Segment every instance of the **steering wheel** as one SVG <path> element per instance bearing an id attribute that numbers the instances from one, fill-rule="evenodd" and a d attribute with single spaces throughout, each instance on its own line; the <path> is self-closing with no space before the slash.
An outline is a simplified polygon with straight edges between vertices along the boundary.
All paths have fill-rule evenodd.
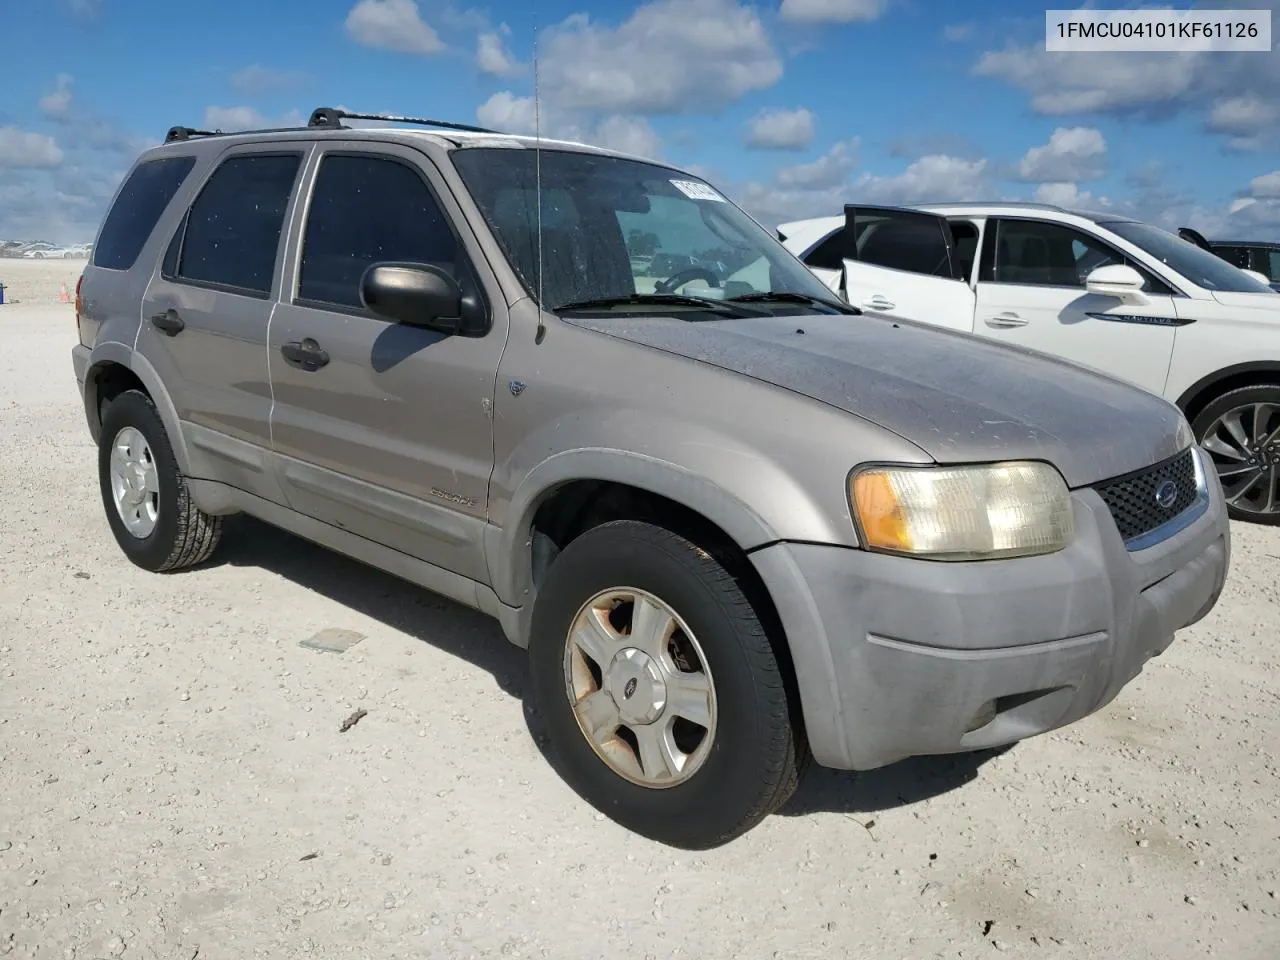
<path id="1" fill-rule="evenodd" d="M 664 280 L 658 282 L 655 287 L 655 292 L 663 294 L 670 293 L 679 287 L 695 279 L 705 279 L 710 286 L 718 288 L 721 286 L 720 278 L 711 269 L 700 267 L 692 267 L 679 272 Z"/>

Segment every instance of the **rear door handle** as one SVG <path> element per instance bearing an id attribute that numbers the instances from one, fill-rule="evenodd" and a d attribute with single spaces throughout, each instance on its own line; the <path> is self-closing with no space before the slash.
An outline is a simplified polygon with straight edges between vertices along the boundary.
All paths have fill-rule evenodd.
<path id="1" fill-rule="evenodd" d="M 863 301 L 862 306 L 875 310 L 885 311 L 893 309 L 897 305 L 882 295 L 877 294 Z"/>
<path id="2" fill-rule="evenodd" d="M 281 353 L 288 362 L 309 372 L 313 372 L 328 364 L 330 358 L 327 352 L 312 338 L 306 338 L 300 341 L 293 341 L 283 344 L 280 349 Z"/>
<path id="3" fill-rule="evenodd" d="M 995 328 L 1010 328 L 1019 327 L 1027 325 L 1028 321 L 1017 314 L 1010 311 L 986 318 L 985 323 L 989 326 Z"/>
<path id="4" fill-rule="evenodd" d="M 176 310 L 170 309 L 164 312 L 154 315 L 150 318 L 151 323 L 159 330 L 171 337 L 175 336 L 183 331 L 186 325 Z"/>

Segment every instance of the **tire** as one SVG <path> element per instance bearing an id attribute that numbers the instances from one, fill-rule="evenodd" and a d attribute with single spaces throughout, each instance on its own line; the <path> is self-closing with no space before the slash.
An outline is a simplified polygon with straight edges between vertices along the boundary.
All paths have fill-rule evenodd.
<path id="1" fill-rule="evenodd" d="M 532 615 L 530 649 L 533 700 L 545 724 L 551 761 L 571 787 L 592 806 L 625 827 L 648 838 L 683 849 L 708 849 L 742 835 L 779 807 L 794 793 L 807 747 L 793 714 L 782 669 L 767 632 L 735 579 L 712 557 L 689 541 L 658 526 L 632 521 L 615 521 L 595 527 L 571 542 L 553 563 L 537 593 Z M 667 702 L 676 711 L 676 683 L 710 687 L 710 723 L 693 749 L 697 725 L 668 713 L 653 723 L 624 724 L 609 742 L 610 756 L 630 756 L 637 765 L 628 776 L 589 740 L 572 705 L 582 678 L 611 704 L 631 702 L 634 679 L 618 686 L 631 662 L 618 666 L 632 653 L 613 657 L 611 670 L 584 674 L 569 630 L 596 596 L 618 590 L 648 597 L 674 614 L 673 641 L 657 640 L 657 648 L 667 651 L 658 670 L 671 684 Z M 681 739 L 681 750 L 689 750 L 681 773 L 661 785 L 646 785 L 634 776 L 637 769 L 646 777 L 651 767 L 638 763 L 637 732 L 672 730 L 668 744 Z M 602 649 L 625 651 L 631 646 L 629 625 L 615 646 Z M 638 689 L 634 701 L 652 707 L 648 685 Z M 694 646 L 701 672 L 686 672 Z M 688 644 L 685 627 L 697 642 Z"/>
<path id="2" fill-rule="evenodd" d="M 212 555 L 222 537 L 222 518 L 203 513 L 192 501 L 184 478 L 181 474 L 162 422 L 149 395 L 130 389 L 108 403 L 103 418 L 99 454 L 100 491 L 107 517 L 116 541 L 129 560 L 141 568 L 154 572 L 172 571 L 202 563 Z M 130 510 L 117 506 L 115 483 L 119 481 L 119 472 L 113 477 L 113 456 L 119 441 L 139 435 L 143 444 L 135 445 L 134 454 L 144 445 L 150 456 L 139 454 L 136 459 L 151 466 L 125 472 L 152 477 L 143 491 L 141 481 L 129 491 L 143 499 Z M 143 517 L 149 504 L 154 515 L 149 527 Z M 136 517 L 133 531 L 126 521 L 126 514 Z"/>
<path id="3" fill-rule="evenodd" d="M 1196 439 L 1210 455 L 1218 472 L 1228 504 L 1228 514 L 1233 519 L 1265 525 L 1280 525 L 1280 385 L 1271 384 L 1245 387 L 1232 390 L 1212 400 L 1195 417 L 1192 427 Z M 1233 421 L 1238 424 L 1249 444 L 1243 446 L 1227 425 Z M 1256 437 L 1269 441 L 1255 446 Z"/>

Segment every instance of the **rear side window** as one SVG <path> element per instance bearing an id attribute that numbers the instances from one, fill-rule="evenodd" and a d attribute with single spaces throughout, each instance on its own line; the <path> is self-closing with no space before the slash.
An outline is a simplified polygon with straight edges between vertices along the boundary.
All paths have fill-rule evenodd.
<path id="1" fill-rule="evenodd" d="M 442 267 L 461 282 L 458 243 L 441 208 L 418 172 L 398 161 L 369 156 L 331 155 L 323 159 L 317 175 L 306 226 L 299 279 L 298 300 L 363 309 L 359 286 L 365 270 L 373 263 L 388 261 L 424 263 Z"/>
<path id="2" fill-rule="evenodd" d="M 300 154 L 253 154 L 236 156 L 224 161 L 206 183 L 189 211 L 177 263 L 177 278 L 265 297 L 270 291 L 283 224 L 301 160 Z"/>
<path id="3" fill-rule="evenodd" d="M 943 230 L 944 222 L 934 216 L 893 213 L 888 215 L 868 214 L 857 212 L 854 226 L 854 240 L 858 260 L 865 263 L 908 272 L 952 278 L 949 246 Z"/>
<path id="4" fill-rule="evenodd" d="M 92 265 L 108 269 L 127 270 L 132 267 L 161 216 L 195 164 L 194 157 L 182 156 L 146 161 L 137 165 L 127 179 L 105 220 L 94 249 Z"/>

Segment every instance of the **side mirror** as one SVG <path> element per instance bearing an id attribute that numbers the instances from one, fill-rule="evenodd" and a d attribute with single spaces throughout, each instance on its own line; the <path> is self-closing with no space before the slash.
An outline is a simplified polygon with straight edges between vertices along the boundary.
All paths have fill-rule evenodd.
<path id="1" fill-rule="evenodd" d="M 418 263 L 375 263 L 366 270 L 361 279 L 361 297 L 365 306 L 376 315 L 388 320 L 451 334 L 458 332 L 461 324 L 462 292 L 456 281 L 439 267 Z"/>
<path id="2" fill-rule="evenodd" d="M 1099 267 L 1090 272 L 1086 279 L 1086 291 L 1091 294 L 1117 298 L 1130 303 L 1139 304 L 1149 303 L 1149 299 L 1142 290 L 1144 279 L 1140 273 L 1132 267 L 1122 264 L 1113 264 Z"/>
<path id="3" fill-rule="evenodd" d="M 1265 285 L 1269 286 L 1273 283 L 1268 277 L 1260 272 L 1249 269 L 1242 268 L 1242 272 L 1254 279 Z"/>

